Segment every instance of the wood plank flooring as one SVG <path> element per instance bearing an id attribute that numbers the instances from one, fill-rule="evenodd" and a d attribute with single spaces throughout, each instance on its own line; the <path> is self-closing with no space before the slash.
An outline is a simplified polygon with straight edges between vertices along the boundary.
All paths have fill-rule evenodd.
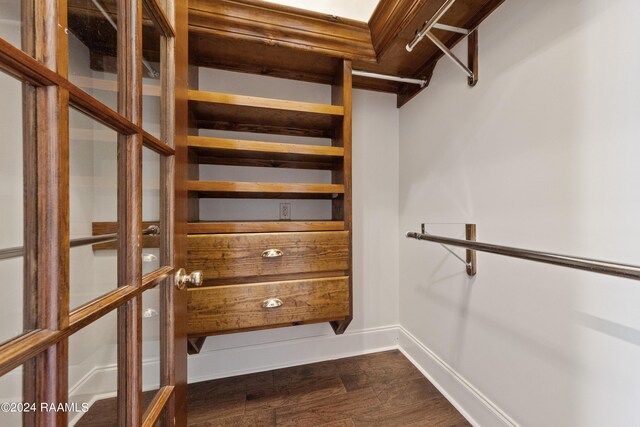
<path id="1" fill-rule="evenodd" d="M 332 427 L 379 426 L 389 427 L 412 426 L 462 427 L 470 425 L 438 391 L 398 350 L 391 351 L 270 371 L 191 384 L 188 390 L 188 426 L 193 427 L 258 427 L 277 426 Z M 90 410 L 76 426 L 114 426 L 116 412 L 115 399 L 106 399 L 95 403 Z M 144 396 L 147 401 L 154 396 L 151 392 Z"/>
<path id="2" fill-rule="evenodd" d="M 398 351 L 385 352 L 204 382 L 189 385 L 188 425 L 192 427 L 243 426 L 311 426 L 332 427 L 373 426 L 413 426 L 461 427 L 470 425 L 421 373 Z"/>

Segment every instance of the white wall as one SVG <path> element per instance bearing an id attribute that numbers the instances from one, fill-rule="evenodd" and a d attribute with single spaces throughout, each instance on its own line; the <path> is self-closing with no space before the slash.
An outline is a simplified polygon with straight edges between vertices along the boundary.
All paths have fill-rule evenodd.
<path id="1" fill-rule="evenodd" d="M 419 230 L 420 223 L 478 223 L 478 240 L 639 264 L 636 241 L 640 233 L 640 167 L 640 119 L 640 41 L 635 30 L 640 14 L 640 3 L 629 0 L 608 1 L 596 0 L 508 0 L 480 28 L 480 82 L 476 88 L 467 88 L 465 77 L 445 58 L 439 63 L 429 88 L 400 110 L 400 230 Z M 631 281 L 479 253 L 477 278 L 468 279 L 461 264 L 437 245 L 400 238 L 400 322 L 406 331 L 518 424 L 533 426 L 629 426 L 638 424 L 637 402 L 640 398 L 640 311 L 638 307 L 640 287 Z M 462 225 L 431 225 L 431 232 L 462 237 Z M 473 404 L 452 388 L 448 392 L 464 407 L 471 408 Z M 465 55 L 462 45 L 455 52 Z"/>
<path id="2" fill-rule="evenodd" d="M 190 382 L 239 373 L 369 351 L 395 344 L 395 334 L 388 332 L 398 321 L 398 229 L 398 115 L 394 96 L 354 90 L 353 123 L 353 166 L 354 230 L 353 234 L 354 256 L 354 318 L 345 335 L 336 337 L 328 324 L 308 325 L 208 338 L 201 354 L 189 357 L 189 376 Z M 200 69 L 199 88 L 203 90 L 324 103 L 330 103 L 330 86 L 206 69 Z M 277 219 L 279 201 L 203 200 L 200 206 L 201 219 L 231 219 L 231 214 L 257 215 L 262 219 Z M 222 179 L 227 176 L 240 180 L 258 179 L 262 180 L 299 179 L 310 182 L 316 179 L 329 179 L 320 171 L 281 171 L 265 168 L 220 168 L 213 166 L 201 166 L 201 179 Z M 293 143 L 331 144 L 328 140 L 242 133 L 201 131 L 202 135 L 224 135 L 246 139 Z M 293 218 L 307 218 L 330 217 L 330 205 L 326 202 L 314 202 L 291 200 Z"/>
<path id="3" fill-rule="evenodd" d="M 339 0 L 316 0 L 312 1 L 304 0 L 268 0 L 269 2 L 283 5 L 311 10 L 322 13 L 363 21 L 367 22 L 378 4 L 378 0 L 351 0 L 347 1 Z"/>

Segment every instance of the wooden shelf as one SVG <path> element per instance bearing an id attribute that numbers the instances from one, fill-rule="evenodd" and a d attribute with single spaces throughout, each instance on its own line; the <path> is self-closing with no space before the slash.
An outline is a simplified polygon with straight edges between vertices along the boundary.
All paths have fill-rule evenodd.
<path id="1" fill-rule="evenodd" d="M 333 199 L 344 193 L 344 185 L 334 184 L 318 184 L 284 183 L 246 182 L 225 182 L 203 181 L 188 181 L 188 190 L 194 192 L 198 193 L 199 197 L 214 198 L 252 198 L 275 199 Z"/>
<path id="2" fill-rule="evenodd" d="M 334 169 L 340 166 L 344 156 L 344 148 L 340 147 L 278 143 L 274 142 L 262 142 L 232 139 L 214 138 L 191 136 L 188 139 L 188 145 L 197 155 L 197 163 L 206 164 L 246 166 L 312 169 Z"/>
<path id="3" fill-rule="evenodd" d="M 341 123 L 344 112 L 344 107 L 331 105 L 319 104 L 246 96 L 190 90 L 188 94 L 190 111 L 193 115 L 194 121 L 193 125 L 198 128 L 292 135 L 329 138 L 333 137 L 335 128 Z"/>
<path id="4" fill-rule="evenodd" d="M 323 231 L 344 231 L 344 221 L 330 221 L 314 220 L 312 221 L 227 221 L 205 222 L 190 222 L 188 225 L 188 234 L 214 234 L 235 233 L 290 232 Z"/>

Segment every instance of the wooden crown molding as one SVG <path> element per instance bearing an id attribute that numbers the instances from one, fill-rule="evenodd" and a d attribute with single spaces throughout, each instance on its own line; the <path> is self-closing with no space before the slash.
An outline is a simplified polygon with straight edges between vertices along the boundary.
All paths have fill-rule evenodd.
<path id="1" fill-rule="evenodd" d="M 189 4 L 189 23 L 190 35 L 222 37 L 229 39 L 261 42 L 267 45 L 287 47 L 344 59 L 356 59 L 369 62 L 375 62 L 376 58 L 368 25 L 362 22 L 254 0 L 191 0 Z"/>

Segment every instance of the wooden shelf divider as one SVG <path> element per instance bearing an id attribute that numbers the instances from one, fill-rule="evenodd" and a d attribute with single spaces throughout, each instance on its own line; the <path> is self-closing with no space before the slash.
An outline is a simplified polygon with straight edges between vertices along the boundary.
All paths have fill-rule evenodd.
<path id="1" fill-rule="evenodd" d="M 193 101 L 224 105 L 231 105 L 249 107 L 263 108 L 266 110 L 283 110 L 290 113 L 303 112 L 337 116 L 344 116 L 344 107 L 328 104 L 323 104 L 294 101 L 259 97 L 194 90 L 189 90 L 188 95 L 189 100 Z"/>
<path id="2" fill-rule="evenodd" d="M 291 183 L 247 182 L 209 181 L 188 181 L 188 191 L 196 192 L 200 197 L 217 198 L 268 198 L 301 199 L 333 199 L 343 194 L 345 190 L 344 185 L 340 184 L 313 184 Z"/>
<path id="3" fill-rule="evenodd" d="M 194 136 L 189 136 L 188 145 L 197 155 L 199 164 L 231 165 L 242 166 L 271 167 L 309 169 L 334 169 L 339 166 L 344 157 L 344 148 L 340 147 L 269 142 Z"/>
<path id="4" fill-rule="evenodd" d="M 303 136 L 330 138 L 334 135 L 336 127 L 340 124 L 344 115 L 344 106 L 339 106 L 238 95 L 190 90 L 188 94 L 190 110 L 193 114 L 195 127 L 200 128 Z"/>
<path id="5" fill-rule="evenodd" d="M 340 231 L 344 230 L 344 221 L 332 221 L 314 220 L 312 221 L 230 221 L 190 222 L 188 225 L 188 234 L 215 234 L 238 233 L 254 233 L 293 232 L 320 231 Z"/>

